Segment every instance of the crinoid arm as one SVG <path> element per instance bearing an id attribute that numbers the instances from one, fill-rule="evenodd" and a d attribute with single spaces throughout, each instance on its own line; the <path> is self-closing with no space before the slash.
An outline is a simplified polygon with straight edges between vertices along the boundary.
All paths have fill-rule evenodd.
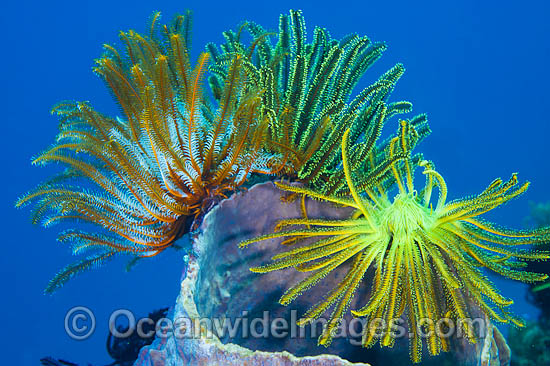
<path id="1" fill-rule="evenodd" d="M 341 282 L 320 301 L 304 314 L 298 323 L 304 325 L 328 313 L 327 325 L 319 339 L 319 344 L 329 345 L 341 320 L 349 309 L 359 286 L 371 286 L 370 297 L 364 300 L 364 307 L 350 311 L 355 316 L 365 318 L 363 345 L 368 348 L 379 342 L 383 346 L 393 347 L 396 339 L 390 327 L 398 318 L 406 319 L 411 333 L 409 338 L 412 362 L 420 362 L 424 342 L 431 356 L 450 349 L 449 339 L 437 333 L 436 324 L 461 321 L 470 343 L 476 341 L 476 331 L 469 321 L 475 307 L 492 320 L 522 326 L 523 322 L 508 310 L 513 301 L 502 296 L 483 271 L 490 270 L 511 279 L 527 282 L 544 281 L 548 275 L 521 271 L 526 261 L 549 259 L 550 250 L 529 250 L 530 245 L 542 246 L 550 241 L 550 228 L 531 230 L 517 230 L 505 229 L 483 220 L 479 216 L 521 195 L 529 184 L 519 184 L 515 174 L 507 182 L 497 178 L 482 194 L 464 199 L 447 202 L 448 189 L 443 178 L 435 169 L 433 163 L 424 160 L 416 161 L 409 154 L 419 135 L 411 122 L 402 121 L 399 131 L 388 143 L 384 157 L 371 172 L 367 181 L 356 178 L 366 176 L 353 172 L 353 145 L 349 143 L 350 129 L 344 133 L 342 141 L 342 168 L 349 194 L 342 196 L 327 195 L 314 189 L 278 184 L 280 189 L 301 194 L 330 203 L 352 208 L 356 211 L 348 219 L 332 220 L 312 217 L 280 221 L 276 232 L 241 242 L 242 247 L 259 241 L 275 238 L 294 238 L 293 247 L 274 255 L 271 262 L 251 269 L 255 272 L 263 273 L 288 268 L 311 274 L 287 290 L 280 299 L 281 304 L 287 305 L 345 263 L 351 264 Z M 414 187 L 414 166 L 423 166 L 427 184 L 418 192 Z M 388 199 L 391 185 L 395 181 L 398 190 L 392 201 Z M 373 272 L 371 284 L 363 282 L 368 269 Z M 434 197 L 434 189 L 439 191 L 438 197 Z M 428 334 L 424 341 L 422 334 Z"/>
<path id="2" fill-rule="evenodd" d="M 393 116 L 411 112 L 412 104 L 406 101 L 389 102 L 390 95 L 404 72 L 403 65 L 397 64 L 381 76 L 372 84 L 361 90 L 355 90 L 360 80 L 387 49 L 383 42 L 373 42 L 369 38 L 352 34 L 340 40 L 332 38 L 325 28 L 316 27 L 313 32 L 313 41 L 309 44 L 306 39 L 306 26 L 301 11 L 291 11 L 280 16 L 278 33 L 271 33 L 252 22 L 246 22 L 236 31 L 228 31 L 224 33 L 226 41 L 220 48 L 210 43 L 207 48 L 213 60 L 212 75 L 209 80 L 214 95 L 221 95 L 218 90 L 228 75 L 228 61 L 237 55 L 241 56 L 249 76 L 245 87 L 263 90 L 262 101 L 262 113 L 269 121 L 267 149 L 283 158 L 276 162 L 278 175 L 300 181 L 319 192 L 335 195 L 349 193 L 340 166 L 340 143 L 345 130 L 350 129 L 349 141 L 354 147 L 351 152 L 354 164 L 368 164 L 365 159 L 374 150 L 383 127 Z M 420 115 L 411 120 L 419 135 L 418 142 L 429 133 L 425 115 Z M 253 39 L 249 45 L 243 43 L 244 33 L 248 33 Z M 376 165 L 382 154 L 374 155 Z M 363 170 L 356 166 L 355 171 Z"/>
<path id="3" fill-rule="evenodd" d="M 210 101 L 203 89 L 209 58 L 208 53 L 201 53 L 193 67 L 189 54 L 191 13 L 179 16 L 169 25 L 159 24 L 159 14 L 154 15 L 147 36 L 131 31 L 119 33 L 124 46 L 120 50 L 106 44 L 104 55 L 96 61 L 95 72 L 101 77 L 120 106 L 123 116 L 115 118 L 107 117 L 83 102 L 63 102 L 54 107 L 53 112 L 60 120 L 59 133 L 54 144 L 35 158 L 32 164 L 41 165 L 56 163 L 65 166 L 66 171 L 34 189 L 17 202 L 16 207 L 34 203 L 33 221 L 48 226 L 61 222 L 75 222 L 95 225 L 108 233 L 104 236 L 77 231 L 67 235 L 62 233 L 59 240 L 70 241 L 80 248 L 92 247 L 99 253 L 66 268 L 49 287 L 49 291 L 57 288 L 78 272 L 95 266 L 117 253 L 142 257 L 153 256 L 168 248 L 190 228 L 193 219 L 200 218 L 215 204 L 245 182 L 250 173 L 272 174 L 277 157 L 265 151 L 268 122 L 260 113 L 263 90 L 243 87 L 247 78 L 242 57 L 236 55 L 227 62 L 228 72 L 220 88 L 219 101 Z"/>

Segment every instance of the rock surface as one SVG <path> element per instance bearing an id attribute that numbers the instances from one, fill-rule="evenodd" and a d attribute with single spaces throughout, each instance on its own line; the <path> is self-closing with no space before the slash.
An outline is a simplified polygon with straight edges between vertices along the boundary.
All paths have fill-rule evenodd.
<path id="1" fill-rule="evenodd" d="M 360 340 L 360 327 L 350 327 L 347 335 L 335 340 L 329 348 L 316 346 L 320 328 L 298 328 L 294 323 L 309 307 L 321 299 L 345 275 L 346 267 L 340 268 L 318 285 L 308 291 L 288 307 L 279 305 L 278 300 L 284 290 L 301 279 L 305 275 L 292 269 L 264 274 L 256 274 L 249 271 L 249 267 L 265 263 L 280 250 L 280 240 L 272 240 L 254 244 L 240 250 L 237 245 L 241 240 L 271 232 L 279 218 L 301 218 L 299 202 L 281 202 L 281 192 L 269 182 L 254 186 L 248 192 L 237 194 L 222 202 L 206 215 L 198 233 L 193 239 L 193 251 L 189 256 L 180 293 L 171 318 L 175 325 L 151 345 L 143 349 L 137 362 L 137 366 L 184 365 L 298 365 L 302 366 L 349 365 L 353 362 L 367 362 L 377 365 L 410 365 L 407 339 L 400 339 L 392 349 L 376 347 L 367 350 L 352 343 Z M 437 357 L 423 356 L 423 365 L 461 365 L 504 366 L 509 364 L 509 350 L 499 331 L 491 326 L 487 337 L 473 345 L 464 340 L 453 340 L 454 352 Z M 306 204 L 309 217 L 341 218 L 350 216 L 350 211 L 321 202 L 307 200 Z M 368 286 L 363 286 L 355 298 L 352 308 L 362 307 L 368 297 Z M 236 326 L 233 335 L 229 328 L 221 331 L 224 324 Z M 348 314 L 347 324 L 354 323 Z M 368 363 L 352 363 L 356 366 Z"/>

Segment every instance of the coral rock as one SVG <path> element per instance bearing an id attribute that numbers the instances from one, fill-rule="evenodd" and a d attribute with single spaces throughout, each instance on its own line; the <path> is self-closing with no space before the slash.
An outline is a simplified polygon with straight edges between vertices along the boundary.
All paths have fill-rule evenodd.
<path id="1" fill-rule="evenodd" d="M 298 328 L 294 321 L 342 278 L 347 268 L 341 268 L 288 307 L 279 304 L 278 300 L 284 290 L 305 276 L 291 269 L 263 274 L 251 273 L 248 268 L 267 262 L 276 252 L 280 242 L 275 240 L 243 249 L 238 249 L 238 243 L 242 240 L 270 232 L 280 218 L 301 218 L 300 201 L 290 202 L 281 201 L 281 193 L 272 182 L 255 185 L 248 192 L 237 194 L 222 202 L 206 215 L 198 233 L 192 239 L 193 250 L 188 257 L 180 294 L 171 317 L 174 326 L 150 346 L 143 348 L 136 366 L 178 365 L 275 365 L 310 366 L 369 365 L 358 361 L 380 364 L 405 365 L 410 363 L 406 339 L 398 341 L 393 349 L 364 349 L 351 341 L 360 341 L 361 337 L 356 328 L 345 337 L 336 338 L 328 348 L 316 345 L 320 329 L 314 337 L 312 327 Z M 497 329 L 490 325 L 486 337 L 473 345 L 462 339 L 452 341 L 453 352 L 437 357 L 424 356 L 423 365 L 460 365 L 507 366 L 510 361 L 510 352 L 503 337 Z M 309 217 L 341 218 L 348 216 L 351 212 L 322 202 L 307 200 L 306 204 Z M 356 308 L 365 303 L 370 286 L 362 286 L 352 306 Z M 277 333 L 273 329 L 276 318 L 288 326 Z M 237 326 L 237 331 L 231 334 L 230 328 L 220 331 L 223 324 Z M 348 325 L 353 319 L 348 315 L 345 319 Z M 286 329 L 288 336 L 279 336 Z"/>

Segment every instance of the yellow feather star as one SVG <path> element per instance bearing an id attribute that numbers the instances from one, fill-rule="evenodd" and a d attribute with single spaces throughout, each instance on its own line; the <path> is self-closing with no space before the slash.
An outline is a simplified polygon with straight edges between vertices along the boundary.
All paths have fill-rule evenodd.
<path id="1" fill-rule="evenodd" d="M 334 306 L 318 344 L 329 345 L 356 292 L 369 268 L 373 268 L 374 276 L 370 297 L 363 308 L 352 311 L 353 315 L 365 318 L 368 324 L 363 333 L 363 346 L 370 347 L 379 340 L 381 345 L 393 347 L 395 334 L 383 327 L 402 317 L 406 317 L 410 331 L 410 351 L 413 362 L 420 362 L 422 350 L 421 329 L 426 335 L 429 353 L 433 355 L 449 349 L 448 341 L 435 332 L 434 326 L 449 317 L 456 320 L 470 318 L 469 304 L 474 303 L 492 319 L 521 326 L 522 322 L 511 314 L 507 308 L 514 302 L 502 296 L 480 268 L 485 267 L 506 277 L 526 282 L 546 280 L 547 275 L 517 270 L 525 265 L 525 260 L 549 259 L 548 252 L 514 249 L 517 245 L 541 244 L 549 241 L 550 229 L 522 231 L 502 229 L 491 223 L 480 220 L 478 216 L 522 194 L 528 188 L 528 183 L 519 185 L 515 173 L 507 183 L 498 178 L 479 195 L 447 203 L 447 187 L 441 175 L 435 171 L 431 163 L 422 160 L 418 165 L 424 168 L 423 174 L 427 177 L 424 189 L 418 193 L 414 188 L 412 162 L 409 157 L 393 163 L 388 170 L 395 178 L 399 190 L 392 202 L 387 196 L 387 191 L 378 182 L 383 173 L 373 179 L 372 184 L 359 193 L 353 181 L 349 165 L 348 130 L 344 135 L 342 143 L 343 168 L 352 198 L 325 196 L 309 189 L 278 183 L 278 188 L 355 209 L 353 214 L 348 220 L 290 219 L 280 221 L 274 233 L 244 241 L 239 246 L 244 247 L 252 243 L 274 238 L 291 237 L 287 242 L 295 243 L 310 238 L 316 240 L 274 256 L 271 263 L 250 269 L 254 272 L 263 273 L 291 267 L 312 274 L 286 291 L 280 300 L 280 304 L 287 305 L 346 261 L 352 261 L 346 276 L 322 301 L 308 310 L 299 321 L 299 325 L 310 323 Z M 387 158 L 391 159 L 398 151 L 407 152 L 409 135 L 414 135 L 414 128 L 403 120 L 399 136 L 392 140 L 387 151 Z M 475 333 L 472 324 L 464 323 L 469 342 L 475 343 Z M 432 191 L 436 186 L 440 192 L 435 209 L 431 203 Z M 282 227 L 304 225 L 299 229 L 279 231 Z M 374 326 L 375 319 L 384 321 Z M 432 320 L 426 325 L 422 325 L 425 319 Z"/>

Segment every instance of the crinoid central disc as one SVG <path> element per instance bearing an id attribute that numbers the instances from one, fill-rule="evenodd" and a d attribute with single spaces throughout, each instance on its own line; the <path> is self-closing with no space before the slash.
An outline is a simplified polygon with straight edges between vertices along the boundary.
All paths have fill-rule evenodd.
<path id="1" fill-rule="evenodd" d="M 421 231 L 426 232 L 433 226 L 435 220 L 430 209 L 423 206 L 418 200 L 415 194 L 407 193 L 401 193 L 396 195 L 393 202 L 387 207 L 379 211 L 378 221 L 381 225 L 394 240 L 398 244 L 402 243 L 401 241 L 415 236 L 415 234 Z"/>

